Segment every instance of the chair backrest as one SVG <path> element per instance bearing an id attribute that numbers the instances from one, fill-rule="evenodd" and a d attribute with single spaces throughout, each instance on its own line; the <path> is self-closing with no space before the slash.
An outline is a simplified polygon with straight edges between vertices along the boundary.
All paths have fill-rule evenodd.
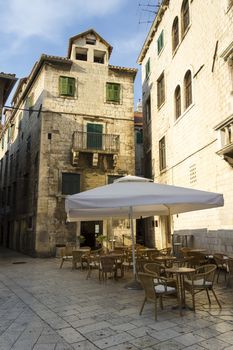
<path id="1" fill-rule="evenodd" d="M 191 249 L 188 247 L 181 247 L 179 250 L 180 255 L 183 257 L 187 257 L 189 252 Z"/>
<path id="2" fill-rule="evenodd" d="M 136 261 L 136 271 L 139 272 L 145 272 L 144 266 L 148 263 L 148 260 L 144 259 L 137 258 Z"/>
<path id="3" fill-rule="evenodd" d="M 101 256 L 100 259 L 102 271 L 108 273 L 106 272 L 111 272 L 113 271 L 115 266 L 115 262 L 116 260 L 114 256 Z"/>
<path id="4" fill-rule="evenodd" d="M 77 250 L 73 250 L 72 253 L 73 259 L 76 261 L 81 261 L 81 258 L 82 256 L 87 254 L 87 251 L 83 250 L 79 250 L 81 249 Z"/>
<path id="5" fill-rule="evenodd" d="M 220 267 L 225 263 L 224 259 L 224 255 L 220 253 L 215 253 L 213 256 L 215 262 L 218 267 Z"/>
<path id="6" fill-rule="evenodd" d="M 146 273 L 155 274 L 159 276 L 161 275 L 161 273 L 163 270 L 162 266 L 160 264 L 152 262 L 148 263 L 147 262 L 144 266 L 144 269 Z"/>
<path id="7" fill-rule="evenodd" d="M 229 271 L 229 275 L 232 276 L 233 276 L 233 258 L 229 258 L 229 260 L 227 262 Z"/>
<path id="8" fill-rule="evenodd" d="M 214 282 L 215 273 L 217 268 L 215 264 L 209 264 L 201 266 L 197 268 L 196 269 L 195 273 L 196 274 L 190 275 L 195 277 L 193 278 L 197 280 L 203 279 L 203 285 L 206 281 L 214 283 L 212 282 Z"/>
<path id="9" fill-rule="evenodd" d="M 146 298 L 154 300 L 156 297 L 155 287 L 154 282 L 154 276 L 150 274 L 141 272 L 139 272 L 138 275 L 138 277 L 141 283 L 145 293 Z"/>

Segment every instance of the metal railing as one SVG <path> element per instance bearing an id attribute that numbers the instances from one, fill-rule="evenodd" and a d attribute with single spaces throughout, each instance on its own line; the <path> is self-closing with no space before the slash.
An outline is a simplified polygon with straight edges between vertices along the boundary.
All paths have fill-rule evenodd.
<path id="1" fill-rule="evenodd" d="M 115 153 L 119 152 L 119 147 L 120 143 L 119 142 L 120 136 L 118 135 L 108 134 L 89 132 L 85 132 L 75 131 L 73 134 L 73 150 L 76 151 L 92 151 L 107 153 Z"/>

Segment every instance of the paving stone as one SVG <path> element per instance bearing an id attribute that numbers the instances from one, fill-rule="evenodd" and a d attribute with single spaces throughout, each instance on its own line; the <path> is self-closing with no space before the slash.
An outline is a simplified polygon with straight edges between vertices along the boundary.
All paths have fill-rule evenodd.
<path id="1" fill-rule="evenodd" d="M 72 344 L 73 349 L 76 350 L 96 350 L 100 349 L 98 348 L 90 342 L 86 340 L 87 341 L 83 341 L 76 343 Z"/>
<path id="2" fill-rule="evenodd" d="M 195 345 L 193 344 L 200 343 L 203 339 L 203 338 L 197 335 L 190 333 L 183 335 L 176 338 L 176 340 L 187 347 L 188 346 Z"/>
<path id="3" fill-rule="evenodd" d="M 129 334 L 125 333 L 119 333 L 121 334 L 114 335 L 95 342 L 94 343 L 95 345 L 101 349 L 105 349 L 109 347 L 123 343 L 127 341 L 129 341 L 131 342 L 133 338 Z"/>
<path id="4" fill-rule="evenodd" d="M 233 331 L 229 331 L 227 332 L 220 334 L 222 335 L 217 336 L 217 339 L 219 339 L 223 341 L 228 343 L 233 344 Z"/>
<path id="5" fill-rule="evenodd" d="M 155 345 L 154 347 L 153 345 L 153 350 L 179 350 L 184 348 L 184 345 L 183 345 L 175 340 L 176 339 L 172 339 L 164 342 L 160 342 L 160 343 Z"/>
<path id="6" fill-rule="evenodd" d="M 131 343 L 140 349 L 143 349 L 150 346 L 150 347 L 154 345 L 159 342 L 159 340 L 152 337 L 148 335 L 142 337 L 140 337 L 134 340 L 130 341 Z"/>
<path id="7" fill-rule="evenodd" d="M 64 338 L 66 342 L 71 344 L 85 339 L 81 334 L 74 329 L 70 327 L 71 328 L 66 328 L 59 330 L 58 331 L 59 335 Z"/>
<path id="8" fill-rule="evenodd" d="M 229 344 L 220 340 L 216 338 L 213 338 L 209 339 L 199 343 L 199 345 L 205 348 L 205 349 L 214 350 L 218 350 L 225 349 Z"/>

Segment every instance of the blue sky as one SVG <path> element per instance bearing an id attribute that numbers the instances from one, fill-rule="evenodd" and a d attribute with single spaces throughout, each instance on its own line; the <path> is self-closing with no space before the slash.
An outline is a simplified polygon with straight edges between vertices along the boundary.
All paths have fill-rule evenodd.
<path id="1" fill-rule="evenodd" d="M 69 37 L 73 36 L 90 28 L 94 28 L 101 36 L 113 46 L 113 51 L 110 62 L 111 64 L 129 67 L 138 67 L 136 61 L 141 48 L 150 27 L 150 23 L 139 24 L 139 21 L 151 21 L 153 17 L 153 13 L 144 11 L 144 9 L 154 10 L 154 7 L 139 6 L 139 4 L 144 5 L 154 5 L 157 0 L 30 0 L 0 0 L 0 40 L 1 44 L 0 65 L 0 71 L 7 73 L 15 73 L 18 78 L 26 77 L 42 53 L 60 56 L 66 56 Z M 141 74 L 139 70 L 135 83 L 135 102 L 141 97 Z"/>

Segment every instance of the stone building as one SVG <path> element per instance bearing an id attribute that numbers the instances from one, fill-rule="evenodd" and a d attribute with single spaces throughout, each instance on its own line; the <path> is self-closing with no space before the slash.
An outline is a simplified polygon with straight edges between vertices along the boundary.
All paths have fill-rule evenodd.
<path id="1" fill-rule="evenodd" d="M 144 130 L 145 144 L 146 176 L 153 176 L 155 182 L 164 183 L 222 193 L 224 194 L 225 207 L 174 216 L 172 222 L 174 233 L 178 235 L 190 235 L 193 239 L 193 245 L 205 247 L 212 251 L 233 252 L 233 141 L 233 0 L 216 1 L 212 0 L 164 0 L 161 5 L 153 22 L 138 59 L 138 63 L 142 65 Z M 165 217 L 150 219 L 148 231 L 158 247 L 163 247 L 170 243 L 171 237 L 167 234 L 169 225 Z"/>
<path id="2" fill-rule="evenodd" d="M 7 74 L 3 72 L 0 72 L 0 126 L 1 128 L 1 123 L 2 109 L 8 98 L 17 80 L 15 74 Z"/>
<path id="3" fill-rule="evenodd" d="M 6 123 L 0 137 L 5 140 L 2 144 L 4 155 L 1 161 L 1 238 L 5 246 L 33 255 L 42 256 L 54 256 L 56 246 L 75 241 L 80 232 L 85 238 L 85 245 L 95 246 L 95 239 L 98 234 L 117 235 L 119 222 L 114 221 L 111 226 L 104 222 L 84 222 L 79 225 L 66 222 L 66 215 L 64 207 L 65 196 L 112 182 L 115 178 L 129 173 L 134 174 L 135 165 L 134 148 L 134 100 L 133 87 L 137 69 L 109 65 L 112 48 L 95 30 L 89 30 L 69 39 L 67 58 L 42 55 L 27 78 L 21 79 L 13 98 L 13 110 L 6 110 Z M 120 227 L 128 231 L 127 223 L 120 222 Z M 8 133 L 8 140 L 3 136 Z"/>

